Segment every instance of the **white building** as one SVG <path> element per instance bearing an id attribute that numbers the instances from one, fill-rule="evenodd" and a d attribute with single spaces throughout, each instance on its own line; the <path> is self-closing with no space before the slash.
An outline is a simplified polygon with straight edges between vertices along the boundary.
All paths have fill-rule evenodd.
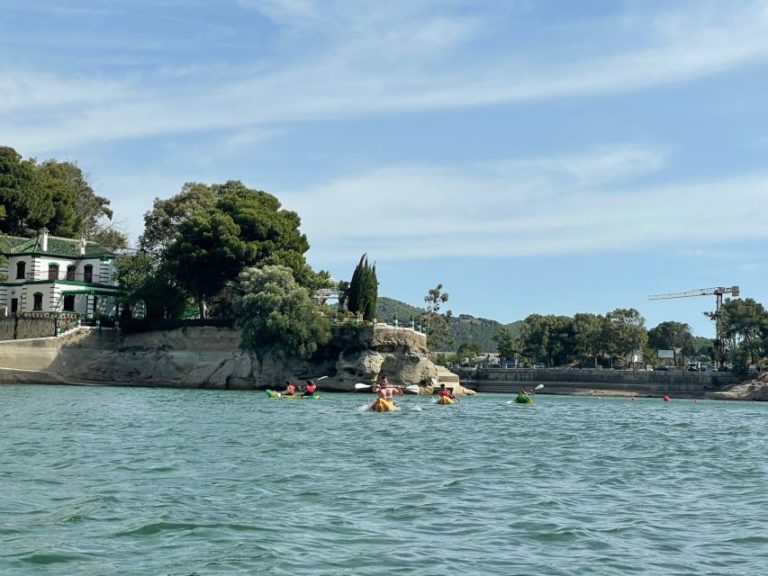
<path id="1" fill-rule="evenodd" d="M 89 319 L 115 316 L 118 290 L 115 279 L 114 254 L 101 245 L 83 239 L 79 240 L 51 236 L 44 229 L 36 238 L 26 238 L 7 236 L 0 237 L 0 252 L 6 259 L 0 266 L 0 313 L 57 312 L 77 313 Z"/>

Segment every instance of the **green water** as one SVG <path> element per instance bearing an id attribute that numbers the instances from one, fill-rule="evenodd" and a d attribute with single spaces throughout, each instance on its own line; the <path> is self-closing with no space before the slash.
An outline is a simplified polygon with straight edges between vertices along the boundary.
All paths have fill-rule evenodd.
<path id="1" fill-rule="evenodd" d="M 534 406 L 511 404 L 512 396 L 492 395 L 463 399 L 454 406 L 438 406 L 425 397 L 401 397 L 402 412 L 379 414 L 360 410 L 373 396 L 362 394 L 325 394 L 320 401 L 273 401 L 260 392 L 44 386 L 0 386 L 0 574 L 17 575 L 393 575 L 763 575 L 768 573 L 768 462 L 766 458 L 767 404 L 613 399 L 537 396 Z"/>

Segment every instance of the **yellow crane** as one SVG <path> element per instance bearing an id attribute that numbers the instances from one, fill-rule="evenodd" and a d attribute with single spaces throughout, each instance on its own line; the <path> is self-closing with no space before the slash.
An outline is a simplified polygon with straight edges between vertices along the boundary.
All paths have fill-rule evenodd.
<path id="1" fill-rule="evenodd" d="M 715 321 L 716 333 L 716 342 L 720 363 L 724 358 L 724 339 L 722 336 L 722 326 L 720 312 L 723 302 L 723 295 L 728 294 L 736 298 L 739 297 L 740 291 L 739 285 L 729 287 L 719 287 L 698 289 L 683 292 L 664 294 L 650 295 L 648 300 L 657 300 L 701 296 L 714 295 L 716 298 L 716 307 L 714 313 L 705 313 Z"/>

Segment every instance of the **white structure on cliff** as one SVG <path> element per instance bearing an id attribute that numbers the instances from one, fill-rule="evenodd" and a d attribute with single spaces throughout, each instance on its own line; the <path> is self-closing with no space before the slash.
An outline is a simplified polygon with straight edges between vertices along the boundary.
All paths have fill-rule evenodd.
<path id="1" fill-rule="evenodd" d="M 82 239 L 78 240 L 50 236 L 45 228 L 37 237 L 29 238 L 6 236 L 0 238 L 0 252 L 6 259 L 0 266 L 0 312 L 7 314 L 38 312 L 75 312 L 89 319 L 103 316 L 115 316 L 118 289 L 115 281 L 114 254 L 99 244 Z"/>

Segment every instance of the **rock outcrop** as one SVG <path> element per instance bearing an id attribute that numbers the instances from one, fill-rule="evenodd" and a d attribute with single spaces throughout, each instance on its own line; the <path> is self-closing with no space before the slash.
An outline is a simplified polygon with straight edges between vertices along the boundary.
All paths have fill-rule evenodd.
<path id="1" fill-rule="evenodd" d="M 428 393 L 431 385 L 443 381 L 455 388 L 455 393 L 463 393 L 457 377 L 432 363 L 427 352 L 424 335 L 408 329 L 380 325 L 356 328 L 348 339 L 342 339 L 338 355 L 314 363 L 286 360 L 269 355 L 259 361 L 256 356 L 240 349 L 240 331 L 228 328 L 199 327 L 125 335 L 113 331 L 82 328 L 63 337 L 1 343 L 0 370 L 7 370 L 0 380 L 11 381 L 18 378 L 19 370 L 25 371 L 25 381 L 34 381 L 35 375 L 42 381 L 123 385 L 250 389 L 280 387 L 289 379 L 301 384 L 307 379 L 324 377 L 320 389 L 336 391 L 352 391 L 358 382 L 372 384 L 384 375 L 393 383 L 404 386 L 418 384 Z"/>

